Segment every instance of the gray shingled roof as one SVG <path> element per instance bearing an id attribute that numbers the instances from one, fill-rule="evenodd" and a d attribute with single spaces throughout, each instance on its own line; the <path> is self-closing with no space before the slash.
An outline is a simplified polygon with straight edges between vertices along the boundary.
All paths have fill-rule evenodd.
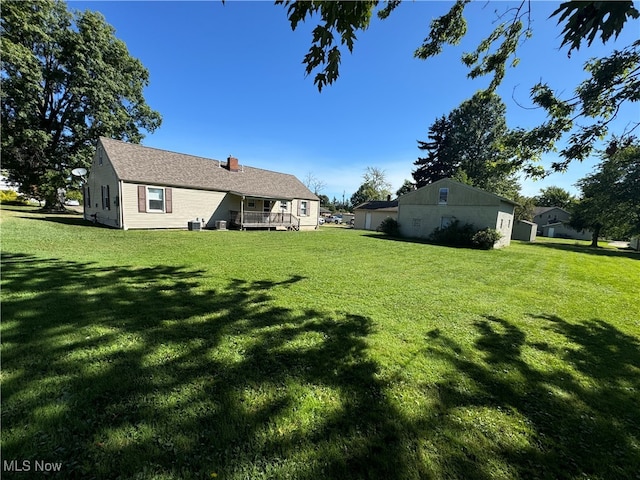
<path id="1" fill-rule="evenodd" d="M 391 201 L 382 201 L 374 200 L 365 202 L 353 208 L 358 209 L 375 210 L 386 209 L 390 210 L 395 208 L 397 211 L 398 203 L 398 199 Z"/>
<path id="2" fill-rule="evenodd" d="M 534 207 L 534 216 L 536 216 L 542 214 L 546 212 L 554 209 L 558 209 L 567 213 L 570 213 L 561 207 L 554 206 L 552 207 Z"/>
<path id="3" fill-rule="evenodd" d="M 243 195 L 277 199 L 291 199 L 295 198 L 314 200 L 319 200 L 308 188 L 293 175 L 240 165 L 239 172 L 231 172 L 225 168 L 226 162 L 142 146 L 102 137 L 100 141 L 119 179 L 127 182 L 190 188 L 204 190 L 227 191 Z"/>

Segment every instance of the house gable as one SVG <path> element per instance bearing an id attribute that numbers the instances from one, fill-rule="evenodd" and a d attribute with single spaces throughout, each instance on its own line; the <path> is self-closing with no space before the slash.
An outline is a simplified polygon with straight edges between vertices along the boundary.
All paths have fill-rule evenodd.
<path id="1" fill-rule="evenodd" d="M 570 222 L 571 214 L 567 211 L 560 207 L 536 207 L 534 210 L 534 217 L 533 221 L 539 225 L 539 226 L 543 226 L 551 223 L 564 222 Z"/>
<path id="2" fill-rule="evenodd" d="M 447 205 L 451 206 L 488 205 L 498 205 L 501 203 L 506 203 L 515 206 L 518 204 L 506 198 L 456 181 L 452 179 L 447 178 L 435 182 L 408 193 L 398 198 L 398 203 L 401 205 L 413 204 L 420 205 Z M 447 198 L 445 204 L 441 200 L 441 189 L 447 189 Z"/>
<path id="3" fill-rule="evenodd" d="M 84 187 L 84 218 L 91 221 L 118 228 L 121 227 L 121 194 L 117 174 L 107 152 L 103 149 L 99 143 L 93 158 Z"/>

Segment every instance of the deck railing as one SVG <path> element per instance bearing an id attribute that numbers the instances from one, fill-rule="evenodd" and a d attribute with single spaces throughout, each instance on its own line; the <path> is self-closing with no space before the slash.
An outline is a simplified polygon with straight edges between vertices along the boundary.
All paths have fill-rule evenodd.
<path id="1" fill-rule="evenodd" d="M 244 211 L 242 215 L 240 211 L 230 211 L 230 224 L 242 228 L 271 228 L 285 226 L 283 227 L 299 229 L 299 219 L 290 213 L 264 212 Z"/>

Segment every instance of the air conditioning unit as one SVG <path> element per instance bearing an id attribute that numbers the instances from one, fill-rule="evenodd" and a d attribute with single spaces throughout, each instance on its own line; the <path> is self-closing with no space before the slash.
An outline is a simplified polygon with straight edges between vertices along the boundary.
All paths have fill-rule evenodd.
<path id="1" fill-rule="evenodd" d="M 223 220 L 220 220 L 215 222 L 215 228 L 218 230 L 226 230 L 227 228 L 227 222 Z"/>

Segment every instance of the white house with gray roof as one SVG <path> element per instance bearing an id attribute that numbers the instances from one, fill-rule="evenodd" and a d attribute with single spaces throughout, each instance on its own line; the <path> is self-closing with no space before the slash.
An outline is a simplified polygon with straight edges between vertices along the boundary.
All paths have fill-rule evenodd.
<path id="1" fill-rule="evenodd" d="M 84 217 L 100 224 L 122 229 L 164 229 L 187 228 L 190 222 L 199 220 L 209 229 L 226 222 L 227 227 L 244 229 L 253 228 L 310 230 L 318 228 L 319 198 L 293 175 L 239 165 L 237 158 L 229 157 L 226 162 L 152 148 L 100 137 L 84 189 Z"/>

